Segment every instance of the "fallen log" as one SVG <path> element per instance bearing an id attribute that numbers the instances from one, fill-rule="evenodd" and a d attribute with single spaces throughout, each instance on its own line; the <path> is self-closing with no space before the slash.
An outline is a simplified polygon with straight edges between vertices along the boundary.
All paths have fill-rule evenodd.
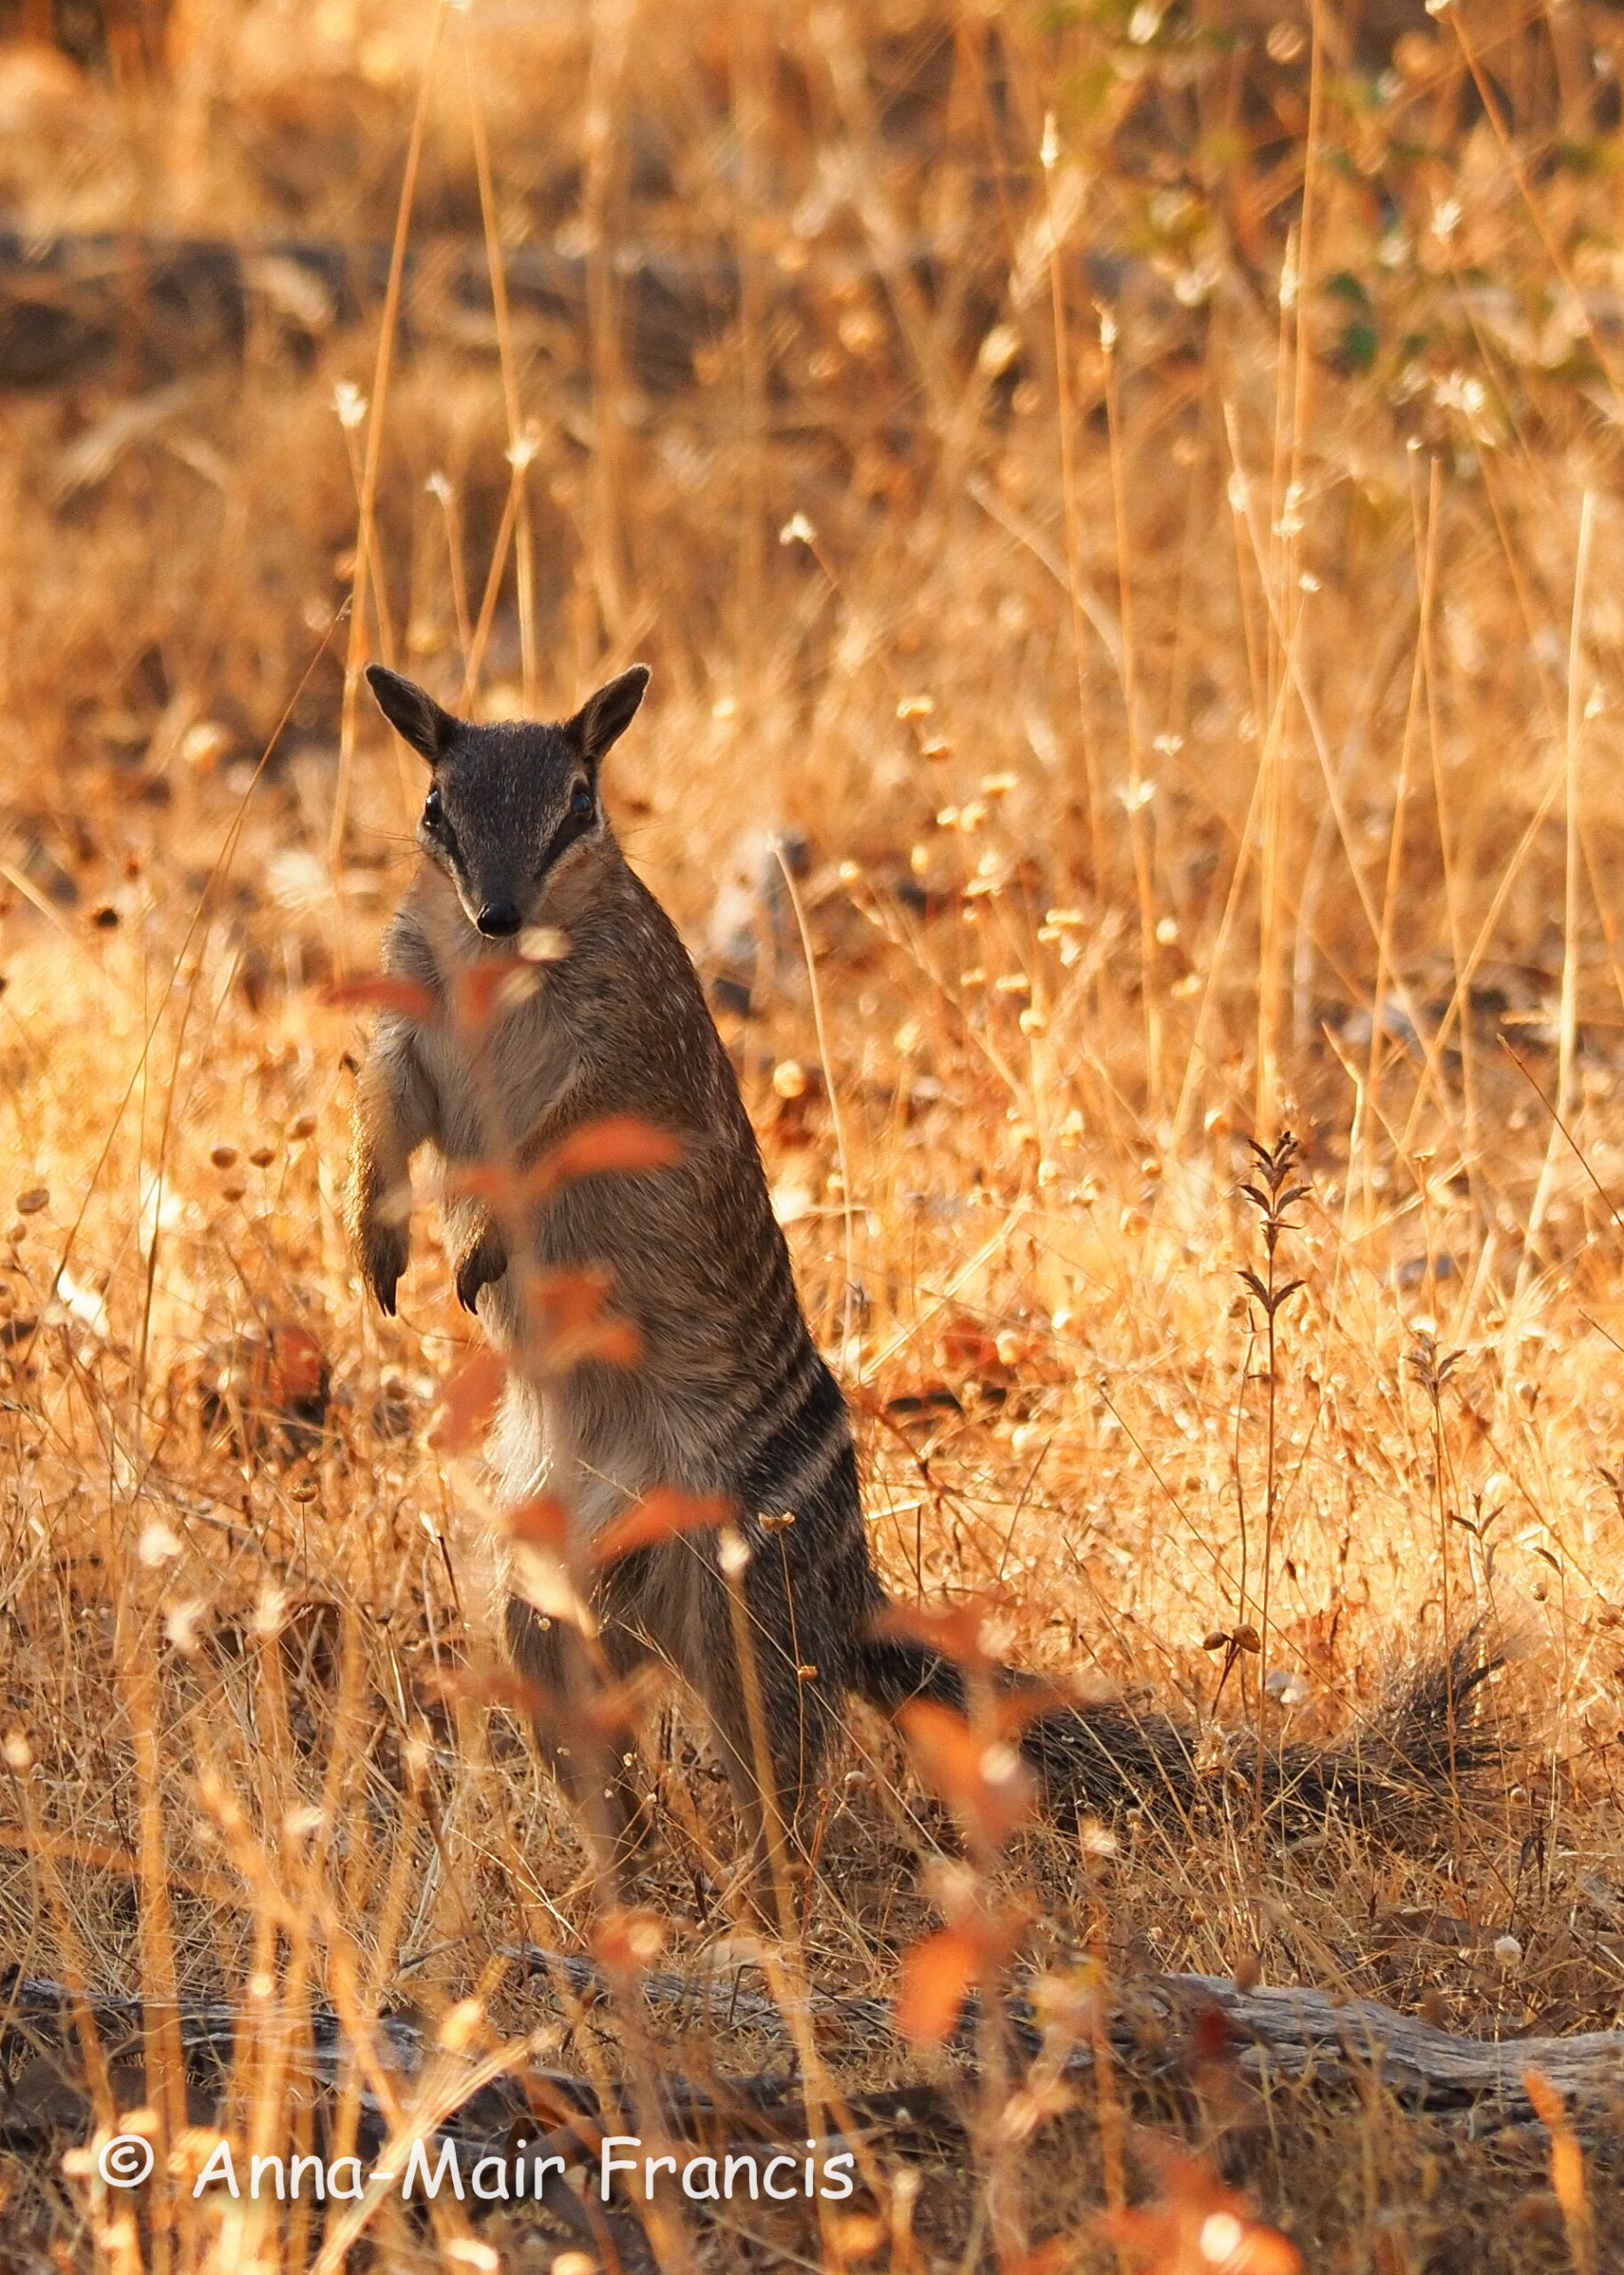
<path id="1" fill-rule="evenodd" d="M 1238 2048 L 1241 2069 L 1262 2083 L 1286 2081 L 1314 2087 L 1373 2079 L 1407 2107 L 1443 2114 L 1471 2108 L 1488 2109 L 1514 2124 L 1532 2122 L 1536 2113 L 1524 2081 L 1531 2072 L 1541 2076 L 1582 2111 L 1624 2107 L 1624 2031 L 1485 2040 L 1453 2032 L 1364 1998 L 1345 2000 L 1304 1986 L 1261 1987 L 1243 1992 L 1227 1979 L 1182 1974 L 1156 1978 L 1142 1986 L 1143 1996 L 1164 2002 L 1167 2015 L 1189 2019 L 1204 2008 L 1219 2010 Z"/>
<path id="2" fill-rule="evenodd" d="M 1469 2110 L 1519 2125 L 1536 2119 L 1525 2078 L 1541 2076 L 1581 2115 L 1624 2108 L 1624 2031 L 1487 2040 L 1450 2032 L 1376 2002 L 1295 1985 L 1240 1989 L 1228 1979 L 1181 1973 L 1144 1978 L 1122 1989 L 1113 2002 L 1110 2033 L 1115 2055 L 1128 2071 L 1174 2077 L 1186 2065 L 1191 2029 L 1216 2013 L 1242 2073 L 1262 2086 L 1328 2092 L 1375 2082 L 1409 2110 L 1445 2116 Z M 691 2078 L 667 2069 L 661 2080 L 662 2117 L 679 2131 L 743 2117 L 800 2121 L 801 2104 L 789 2027 L 766 1992 L 743 1986 L 737 1968 L 724 1975 L 654 1970 L 641 1979 L 643 2000 L 651 2016 L 702 2026 L 719 2055 L 745 2032 L 775 2041 L 784 2056 L 780 2070 Z M 626 2118 L 625 2103 L 607 2107 L 586 2079 L 556 2069 L 528 2068 L 518 2077 L 486 2086 L 457 2112 L 470 2145 L 531 2110 L 537 2089 L 554 2109 L 609 2127 Z M 68 2057 L 73 2043 L 73 1996 L 59 1983 L 18 1976 L 0 1986 L 0 2063 L 14 2072 L 16 2050 Z M 952 2077 L 914 2080 L 853 2099 L 853 2114 L 879 2126 L 957 2127 L 951 2087 L 973 2074 L 967 2057 L 975 2036 L 973 2011 L 955 2042 Z M 602 1972 L 584 1957 L 519 1945 L 508 1952 L 563 2020 L 578 2025 L 610 1992 Z M 239 2016 L 227 2002 L 183 2004 L 179 2016 L 182 2047 L 200 2078 L 227 2073 Z M 811 2016 L 821 2039 L 843 2033 L 869 2046 L 894 2036 L 887 2006 L 869 1998 L 814 1992 Z M 317 2091 L 333 2089 L 346 2053 L 346 2032 L 331 2008 L 313 2008 L 292 2069 Z M 402 2013 L 386 2013 L 374 2024 L 380 2059 L 409 2080 L 436 2054 L 433 2031 Z M 119 2048 L 139 2046 L 145 2015 L 139 2000 L 99 1993 L 89 2000 L 90 2016 L 115 2062 Z M 1026 2000 L 1006 2002 L 1011 2035 L 1028 2058 L 1038 2053 L 1043 2035 Z M 0 2134 L 20 2115 L 15 2076 L 0 2079 Z M 1071 2053 L 1067 2068 L 1086 2072 L 1094 2056 L 1087 2044 Z M 384 2119 L 368 2097 L 367 2119 L 380 2129 Z"/>
<path id="3" fill-rule="evenodd" d="M 126 390 L 157 387 L 243 355 L 256 311 L 306 347 L 382 308 L 391 261 L 388 243 L 371 240 L 174 238 L 139 232 L 34 236 L 0 227 L 0 388 L 43 388 L 109 375 Z M 697 352 L 714 344 L 737 318 L 744 298 L 744 267 L 732 248 L 621 243 L 609 251 L 618 325 L 629 377 L 655 395 L 692 386 Z M 750 281 L 759 306 L 782 307 L 869 287 L 881 302 L 899 267 L 931 306 L 952 267 L 968 355 L 998 313 L 1005 281 L 996 259 L 984 259 L 977 290 L 963 290 L 963 259 L 919 243 L 883 270 L 859 252 L 822 252 L 788 266 L 767 257 L 752 260 Z M 405 257 L 400 340 L 406 353 L 427 340 L 497 350 L 490 275 L 483 242 L 452 238 L 417 243 Z M 589 264 L 585 255 L 527 243 L 503 256 L 509 320 L 555 361 L 585 363 L 590 325 Z M 1166 281 L 1148 261 L 1122 259 L 1092 247 L 1078 254 L 1080 289 L 1113 300 L 1154 301 L 1158 325 L 1199 329 L 1199 312 L 1180 307 Z"/>

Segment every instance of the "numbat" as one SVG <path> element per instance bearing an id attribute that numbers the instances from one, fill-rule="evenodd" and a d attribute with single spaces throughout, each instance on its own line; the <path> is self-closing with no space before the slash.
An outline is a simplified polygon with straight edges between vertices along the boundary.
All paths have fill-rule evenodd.
<path id="1" fill-rule="evenodd" d="M 533 1208 L 523 1230 L 541 1271 L 608 1271 L 615 1311 L 635 1328 L 641 1353 L 635 1367 L 590 1360 L 539 1385 L 512 1369 L 498 1439 L 506 1489 L 516 1500 L 545 1482 L 594 1532 L 656 1486 L 726 1501 L 752 1551 L 742 1578 L 776 1803 L 787 1826 L 816 1785 L 848 1693 L 891 1712 L 919 1696 L 963 1704 L 959 1671 L 926 1644 L 883 1629 L 887 1604 L 869 1556 L 848 1406 L 808 1329 L 751 1124 L 696 972 L 671 921 L 622 856 L 601 799 L 602 761 L 637 714 L 649 675 L 640 665 L 614 678 L 562 724 L 460 722 L 410 682 L 376 666 L 367 675 L 384 714 L 431 770 L 418 837 L 424 859 L 385 940 L 385 972 L 413 989 L 412 1009 L 384 1009 L 357 1090 L 348 1217 L 360 1266 L 374 1297 L 391 1313 L 408 1257 L 410 1156 L 427 1144 L 454 1169 L 498 1160 L 527 1166 L 583 1125 L 628 1115 L 675 1140 L 672 1166 L 573 1179 Z M 760 1808 L 745 1690 L 714 1531 L 663 1539 L 608 1566 L 593 1607 L 607 1658 L 622 1675 L 655 1658 L 675 1669 L 705 1703 L 736 1798 L 752 1822 Z M 1383 1825 L 1436 1811 L 1432 1797 L 1481 1752 L 1466 1704 L 1485 1670 L 1469 1644 L 1401 1688 L 1378 1731 L 1329 1751 L 1270 1743 L 1264 1765 L 1266 1807 L 1285 1830 L 1338 1809 Z M 1118 1708 L 1048 1707 L 1027 1726 L 1020 1744 L 1058 1814 L 1130 1805 L 1184 1817 L 1231 1784 L 1250 1793 L 1257 1766 L 1246 1740 L 1198 1765 L 1193 1728 Z M 453 1193 L 445 1209 L 458 1296 L 502 1346 L 520 1340 L 519 1299 L 500 1223 L 485 1204 Z M 454 1017 L 455 990 L 531 927 L 554 928 L 565 952 L 537 967 L 534 984 L 477 1028 Z M 507 1610 L 509 1643 L 521 1676 L 551 1688 L 571 1680 L 575 1630 L 514 1599 Z M 630 1788 L 617 1796 L 622 1832 L 635 1831 Z"/>

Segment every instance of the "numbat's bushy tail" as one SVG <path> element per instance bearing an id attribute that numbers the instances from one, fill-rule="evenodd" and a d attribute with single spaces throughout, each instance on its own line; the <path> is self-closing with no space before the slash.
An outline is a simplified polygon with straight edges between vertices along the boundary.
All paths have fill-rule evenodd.
<path id="1" fill-rule="evenodd" d="M 1501 1662 L 1485 1654 L 1475 1631 L 1443 1655 L 1395 1675 L 1375 1713 L 1343 1740 L 1329 1746 L 1282 1739 L 1263 1748 L 1262 1789 L 1264 1816 L 1278 1835 L 1301 1835 L 1338 1818 L 1402 1840 L 1437 1834 L 1439 1797 L 1461 1789 L 1499 1751 L 1496 1733 L 1478 1714 L 1480 1687 Z M 1250 1812 L 1259 1793 L 1257 1743 L 1250 1731 L 1206 1731 L 1162 1713 L 1105 1704 L 1062 1708 L 1038 1716 L 1023 1735 L 1022 1749 L 1035 1771 L 1049 1813 L 1064 1822 L 1087 1812 L 1107 1817 L 1120 1808 L 1140 1808 L 1155 1817 L 1190 1823 L 1215 1806 Z M 962 1680 L 926 1648 L 886 1642 L 865 1653 L 856 1688 L 871 1703 L 889 1712 L 921 1693 L 959 1704 Z"/>
<path id="2" fill-rule="evenodd" d="M 459 722 L 413 684 L 376 667 L 368 675 L 384 712 L 431 769 L 418 840 L 425 858 L 386 938 L 385 968 L 400 984 L 400 1007 L 383 1010 L 357 1093 L 348 1217 L 364 1277 L 389 1312 L 408 1257 L 410 1155 L 426 1143 L 454 1168 L 505 1160 L 524 1168 L 585 1124 L 631 1115 L 677 1141 L 675 1165 L 562 1183 L 523 1215 L 521 1256 L 508 1257 L 513 1221 L 465 1196 L 447 1205 L 458 1295 L 505 1346 L 523 1345 L 521 1277 L 607 1269 L 614 1309 L 636 1329 L 641 1355 L 635 1368 L 593 1359 L 540 1380 L 512 1369 L 499 1441 L 514 1498 L 546 1485 L 591 1528 L 601 1527 L 656 1486 L 726 1499 L 752 1551 L 742 1577 L 777 1799 L 788 1822 L 817 1784 L 847 1694 L 894 1712 L 912 1697 L 959 1698 L 959 1673 L 927 1647 L 874 1630 L 888 1608 L 870 1560 L 847 1403 L 810 1336 L 734 1073 L 674 926 L 624 861 L 599 797 L 601 762 L 640 706 L 649 675 L 638 666 L 612 682 L 559 726 Z M 674 1666 L 705 1702 L 736 1792 L 752 1814 L 759 1803 L 746 1703 L 714 1534 L 687 1533 L 610 1563 L 595 1607 L 608 1657 L 624 1673 L 653 1657 Z M 1380 1741 L 1327 1754 L 1287 1748 L 1265 1764 L 1266 1799 L 1282 1823 L 1344 1807 L 1370 1817 L 1397 1791 L 1443 1784 L 1471 1754 L 1467 1703 L 1478 1671 L 1461 1659 L 1413 1689 Z M 1117 1708 L 1047 1712 L 1022 1739 L 1056 1809 L 1192 1808 L 1205 1779 L 1189 1729 Z M 564 1676 L 574 1631 L 513 1602 L 508 1635 L 521 1673 L 546 1684 Z M 463 1016 L 470 977 L 513 950 L 516 935 L 539 952 L 524 986 L 496 994 L 490 1017 Z"/>

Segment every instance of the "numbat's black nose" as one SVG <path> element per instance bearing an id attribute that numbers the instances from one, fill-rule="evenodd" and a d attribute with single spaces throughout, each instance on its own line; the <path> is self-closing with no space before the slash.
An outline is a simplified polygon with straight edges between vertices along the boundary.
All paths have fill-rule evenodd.
<path id="1" fill-rule="evenodd" d="M 512 935 L 520 930 L 521 920 L 519 909 L 511 902 L 486 904 L 478 913 L 477 926 L 482 934 L 490 937 L 504 937 Z"/>

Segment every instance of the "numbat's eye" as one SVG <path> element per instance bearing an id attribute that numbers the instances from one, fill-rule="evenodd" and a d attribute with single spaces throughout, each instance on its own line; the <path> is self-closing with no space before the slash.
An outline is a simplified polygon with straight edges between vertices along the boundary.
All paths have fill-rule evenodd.
<path id="1" fill-rule="evenodd" d="M 439 827 L 443 819 L 443 812 L 439 791 L 434 788 L 428 794 L 423 812 L 423 819 L 426 825 L 432 829 Z"/>
<path id="2" fill-rule="evenodd" d="M 584 783 L 577 786 L 571 796 L 569 810 L 572 818 L 579 819 L 589 819 L 594 812 L 594 802 L 591 790 Z"/>

